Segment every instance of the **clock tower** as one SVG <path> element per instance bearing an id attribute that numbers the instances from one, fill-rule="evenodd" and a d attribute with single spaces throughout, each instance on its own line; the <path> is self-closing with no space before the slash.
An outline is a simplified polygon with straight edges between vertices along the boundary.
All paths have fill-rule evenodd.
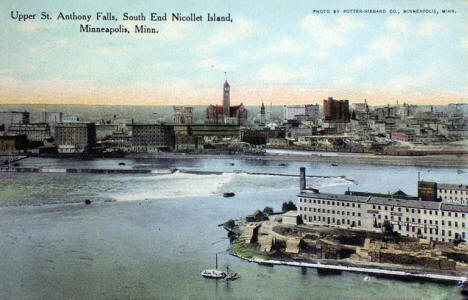
<path id="1" fill-rule="evenodd" d="M 223 116 L 229 118 L 230 116 L 230 86 L 226 79 L 223 88 Z"/>

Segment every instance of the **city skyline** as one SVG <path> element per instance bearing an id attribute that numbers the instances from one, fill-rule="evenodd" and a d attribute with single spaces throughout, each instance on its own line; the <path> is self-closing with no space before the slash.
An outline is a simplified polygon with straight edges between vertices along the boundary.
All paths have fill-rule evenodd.
<path id="1" fill-rule="evenodd" d="M 231 86 L 231 104 L 258 105 L 262 102 L 280 105 L 319 103 L 328 98 L 349 99 L 351 103 L 367 100 L 370 105 L 379 105 L 400 103 L 441 105 L 468 102 L 468 76 L 465 71 L 468 67 L 468 28 L 466 21 L 467 2 L 455 1 L 444 3 L 433 1 L 416 2 L 409 8 L 404 1 L 381 1 L 369 7 L 368 1 L 354 1 L 353 6 L 357 8 L 388 9 L 415 9 L 422 4 L 428 8 L 457 10 L 455 14 L 384 14 L 313 14 L 313 9 L 342 9 L 349 8 L 345 0 L 330 4 L 299 2 L 293 6 L 279 2 L 269 2 L 270 6 L 267 10 L 262 2 L 255 3 L 234 1 L 219 3 L 210 0 L 189 8 L 181 1 L 153 6 L 143 2 L 129 6 L 117 1 L 105 10 L 102 3 L 87 1 L 81 3 L 63 4 L 53 1 L 15 3 L 10 0 L 1 4 L 7 13 L 0 20 L 0 33 L 6 38 L 0 47 L 3 58 L 0 62 L 0 104 L 187 105 L 205 105 L 221 103 L 225 71 Z M 134 16 L 142 12 L 148 17 L 151 12 L 189 14 L 193 12 L 204 16 L 208 13 L 230 14 L 234 21 L 223 23 L 172 22 L 158 23 L 146 21 L 142 23 L 156 27 L 161 31 L 157 36 L 132 34 L 123 36 L 92 33 L 79 33 L 79 21 L 56 21 L 58 13 L 91 14 L 93 19 L 98 11 L 111 12 L 119 19 L 125 11 Z M 33 21 L 19 22 L 11 19 L 10 11 L 34 13 L 50 12 L 53 19 L 49 22 Z M 137 22 L 119 21 L 114 26 L 121 23 L 131 29 Z M 106 23 L 90 21 L 102 27 Z"/>

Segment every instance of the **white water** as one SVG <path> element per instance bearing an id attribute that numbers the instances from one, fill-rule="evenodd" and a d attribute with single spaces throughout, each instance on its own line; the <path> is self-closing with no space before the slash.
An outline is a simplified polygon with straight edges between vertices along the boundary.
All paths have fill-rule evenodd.
<path id="1" fill-rule="evenodd" d="M 280 191 L 298 189 L 298 177 L 275 175 L 256 175 L 244 173 L 201 174 L 194 174 L 179 172 L 157 176 L 133 176 L 132 180 L 137 181 L 144 181 L 143 188 L 120 192 L 119 195 L 109 195 L 114 199 L 118 201 L 134 201 L 164 199 L 195 197 L 206 197 L 215 195 L 219 195 L 225 192 L 233 192 L 237 194 L 247 194 Z M 352 184 L 352 182 L 340 177 L 316 177 L 308 179 L 308 185 L 317 188 Z"/>

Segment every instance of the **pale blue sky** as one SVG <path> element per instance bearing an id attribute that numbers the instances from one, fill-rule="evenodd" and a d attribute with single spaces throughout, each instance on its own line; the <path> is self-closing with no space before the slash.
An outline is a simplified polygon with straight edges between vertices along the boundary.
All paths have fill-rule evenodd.
<path id="1" fill-rule="evenodd" d="M 114 1 L 106 3 L 99 1 L 20 1 L 1 0 L 3 15 L 0 19 L 0 103 L 80 103 L 145 104 L 206 104 L 218 101 L 225 70 L 231 83 L 234 102 L 257 104 L 262 100 L 278 104 L 291 103 L 316 103 L 328 95 L 360 102 L 365 98 L 377 104 L 399 100 L 414 103 L 443 103 L 467 101 L 468 65 L 468 6 L 466 1 L 335 1 L 331 4 L 323 1 Z M 138 35 L 133 32 L 135 23 L 120 21 L 123 11 L 132 14 L 156 12 L 169 14 L 173 12 L 205 14 L 214 12 L 220 14 L 231 13 L 234 23 L 160 23 L 147 21 L 142 23 L 160 30 L 158 35 Z M 456 14 L 383 15 L 373 14 L 312 14 L 313 9 L 347 9 L 351 8 L 420 9 L 456 9 Z M 133 33 L 123 35 L 113 35 L 79 32 L 80 21 L 55 21 L 59 12 L 66 14 L 73 12 L 77 14 L 92 14 L 90 25 L 116 26 L 125 24 Z M 11 10 L 26 13 L 50 12 L 53 20 L 48 22 L 39 20 L 20 22 L 10 19 Z M 95 22 L 96 11 L 111 12 L 118 18 L 119 22 Z"/>

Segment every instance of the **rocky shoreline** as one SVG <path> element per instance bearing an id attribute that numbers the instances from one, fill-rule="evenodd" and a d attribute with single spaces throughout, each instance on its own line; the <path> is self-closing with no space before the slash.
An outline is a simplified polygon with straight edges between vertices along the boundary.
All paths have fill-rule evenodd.
<path id="1" fill-rule="evenodd" d="M 435 243 L 430 241 L 398 236 L 389 236 L 379 232 L 369 232 L 358 230 L 342 229 L 314 226 L 290 225 L 281 223 L 281 215 L 275 215 L 270 220 L 253 222 L 241 222 L 228 229 L 231 240 L 230 254 L 248 261 L 270 266 L 277 265 L 316 268 L 320 271 L 337 273 L 344 271 L 364 273 L 369 275 L 401 279 L 424 280 L 448 283 L 454 283 L 465 280 L 468 275 L 468 246 L 457 246 L 447 243 Z"/>

